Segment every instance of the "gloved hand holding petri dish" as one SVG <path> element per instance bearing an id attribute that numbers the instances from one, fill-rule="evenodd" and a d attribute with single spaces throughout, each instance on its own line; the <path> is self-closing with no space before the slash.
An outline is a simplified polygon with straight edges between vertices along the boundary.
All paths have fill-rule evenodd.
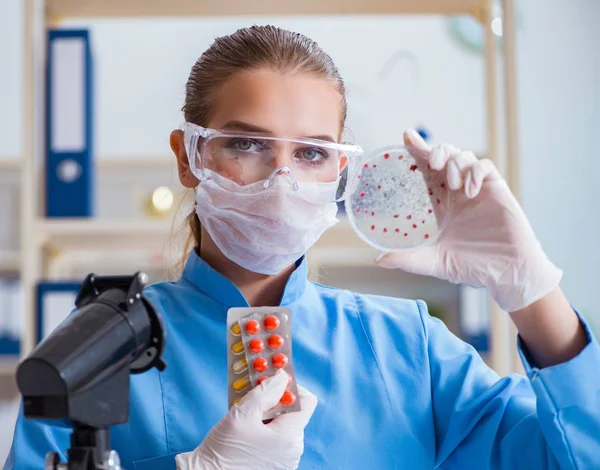
<path id="1" fill-rule="evenodd" d="M 431 169 L 426 161 L 412 156 L 406 147 L 398 145 L 379 149 L 372 153 L 363 166 L 354 185 L 355 189 L 345 201 L 346 214 L 354 230 L 366 242 L 379 250 L 392 251 L 417 248 L 434 242 L 445 227 L 450 210 L 450 194 L 446 185 L 443 172 L 436 172 Z"/>

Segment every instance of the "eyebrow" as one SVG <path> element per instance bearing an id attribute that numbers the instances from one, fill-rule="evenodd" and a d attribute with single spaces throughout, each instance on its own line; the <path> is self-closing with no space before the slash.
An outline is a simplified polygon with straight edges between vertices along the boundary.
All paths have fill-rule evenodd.
<path id="1" fill-rule="evenodd" d="M 240 121 L 229 121 L 221 128 L 224 130 L 236 130 L 244 132 L 259 133 L 271 135 L 276 135 L 272 131 L 247 123 Z M 304 136 L 302 137 L 318 140 L 326 141 L 336 143 L 336 140 L 332 136 L 326 135 L 317 135 L 315 136 Z"/>

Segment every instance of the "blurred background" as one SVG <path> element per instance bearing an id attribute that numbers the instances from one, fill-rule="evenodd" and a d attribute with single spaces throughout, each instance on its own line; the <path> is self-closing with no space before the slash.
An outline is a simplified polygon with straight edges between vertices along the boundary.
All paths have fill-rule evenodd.
<path id="1" fill-rule="evenodd" d="M 144 269 L 153 281 L 176 278 L 186 234 L 181 222 L 191 209 L 190 196 L 181 190 L 168 140 L 170 131 L 181 125 L 184 87 L 191 66 L 216 37 L 248 25 L 271 23 L 312 37 L 332 56 L 347 83 L 349 109 L 348 136 L 368 152 L 400 141 L 406 127 L 418 127 L 432 144 L 447 142 L 495 160 L 517 194 L 547 254 L 564 272 L 563 286 L 570 300 L 600 332 L 600 314 L 597 304 L 600 215 L 599 159 L 596 140 L 600 126 L 600 28 L 600 2 L 593 0 L 539 0 L 495 2 L 471 0 L 435 1 L 361 2 L 304 2 L 295 9 L 292 1 L 268 16 L 270 1 L 256 2 L 258 14 L 252 15 L 254 2 L 227 2 L 232 7 L 211 7 L 205 0 L 164 2 L 67 0 L 0 0 L 0 297 L 0 455 L 2 463 L 8 451 L 19 398 L 13 375 L 19 359 L 70 312 L 80 282 L 87 273 L 128 274 Z M 455 334 L 470 342 L 499 374 L 519 370 L 514 351 L 514 333 L 483 291 L 374 267 L 376 252 L 359 240 L 342 215 L 340 224 L 326 234 L 308 256 L 314 281 L 364 292 L 424 299 Z M 80 46 L 66 47 L 53 55 L 47 71 L 47 46 L 71 29 Z M 45 140 L 48 128 L 63 145 L 50 149 Z M 515 30 L 514 58 L 505 33 Z M 146 8 L 159 15 L 136 17 Z M 512 16 L 503 20 L 508 4 Z"/>

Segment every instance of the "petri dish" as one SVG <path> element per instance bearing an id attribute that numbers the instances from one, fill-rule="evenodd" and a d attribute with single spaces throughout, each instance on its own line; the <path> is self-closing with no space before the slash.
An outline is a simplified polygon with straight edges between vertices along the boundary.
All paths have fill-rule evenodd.
<path id="1" fill-rule="evenodd" d="M 445 171 L 432 171 L 426 161 L 412 156 L 404 146 L 392 146 L 379 149 L 372 153 L 363 165 L 351 192 L 345 201 L 345 212 L 353 229 L 365 242 L 382 251 L 392 251 L 412 249 L 434 243 L 446 225 L 450 207 L 450 196 L 445 179 Z"/>

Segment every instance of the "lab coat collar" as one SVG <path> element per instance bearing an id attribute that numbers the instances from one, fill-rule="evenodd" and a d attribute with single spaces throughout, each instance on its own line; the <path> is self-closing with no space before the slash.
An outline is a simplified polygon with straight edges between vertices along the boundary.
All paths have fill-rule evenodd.
<path id="1" fill-rule="evenodd" d="M 194 249 L 189 256 L 182 274 L 182 281 L 188 283 L 212 299 L 220 303 L 229 308 L 231 307 L 250 306 L 242 293 L 234 283 L 228 278 L 218 272 L 198 255 Z M 307 277 L 307 262 L 304 256 L 296 262 L 296 268 L 289 278 L 286 284 L 281 301 L 281 305 L 289 305 L 301 297 L 305 290 L 308 282 Z"/>

